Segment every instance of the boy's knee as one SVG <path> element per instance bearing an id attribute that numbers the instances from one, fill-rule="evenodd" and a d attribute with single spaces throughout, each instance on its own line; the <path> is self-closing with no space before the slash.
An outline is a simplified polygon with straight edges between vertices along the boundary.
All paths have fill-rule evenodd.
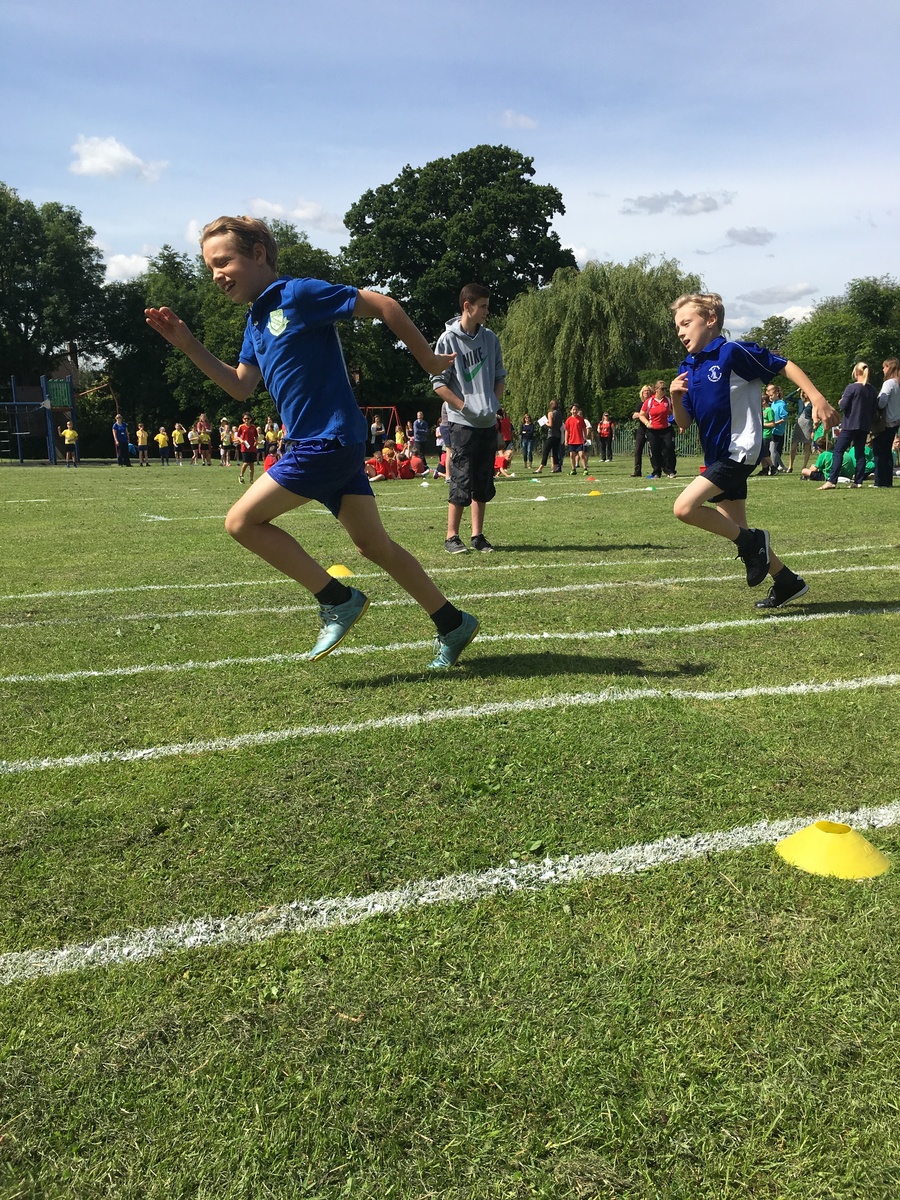
<path id="1" fill-rule="evenodd" d="M 676 518 L 683 522 L 689 522 L 694 510 L 694 505 L 687 500 L 686 501 L 683 495 L 678 497 L 673 507 L 673 512 Z"/>
<path id="2" fill-rule="evenodd" d="M 362 536 L 354 539 L 356 549 L 360 555 L 371 561 L 379 563 L 390 553 L 391 548 L 395 545 L 383 529 L 379 531 L 368 532 Z"/>
<path id="3" fill-rule="evenodd" d="M 231 509 L 226 516 L 224 524 L 226 532 L 233 538 L 239 542 L 243 541 L 251 524 L 244 515 L 238 509 Z"/>

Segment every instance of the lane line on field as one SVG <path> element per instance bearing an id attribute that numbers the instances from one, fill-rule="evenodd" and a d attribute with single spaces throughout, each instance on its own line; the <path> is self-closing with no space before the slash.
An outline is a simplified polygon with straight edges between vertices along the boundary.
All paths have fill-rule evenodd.
<path id="1" fill-rule="evenodd" d="M 0 621 L 0 631 L 44 627 L 67 627 L 86 624 L 146 622 L 179 619 L 246 617 L 250 615 L 287 615 L 319 609 L 315 603 L 276 606 L 245 606 L 229 609 L 192 609 L 168 612 L 109 614 L 52 619 Z M 621 580 L 454 594 L 453 598 L 456 603 L 482 600 L 515 599 L 533 596 L 591 592 L 628 588 L 639 590 L 662 588 L 688 584 L 708 585 L 745 579 L 744 573 L 705 576 L 666 577 L 661 579 Z M 804 572 L 804 577 L 861 573 L 900 572 L 900 564 L 867 564 L 835 568 L 819 568 Z M 411 597 L 371 601 L 372 608 L 411 606 L 416 603 Z"/>
<path id="2" fill-rule="evenodd" d="M 20 601 L 38 599 L 57 599 L 150 592 L 204 590 L 291 585 L 295 587 L 295 581 L 279 575 L 266 579 L 215 581 L 200 583 L 166 583 L 18 593 L 0 595 L 0 601 Z M 456 574 L 497 572 L 534 569 L 551 570 L 613 568 L 643 565 L 640 559 L 516 562 L 485 564 L 483 557 L 478 559 L 479 566 L 428 567 L 429 574 Z M 791 558 L 851 554 L 873 551 L 894 550 L 897 546 L 891 543 L 880 545 L 863 545 L 807 550 L 800 549 L 787 551 L 786 556 Z M 709 556 L 653 558 L 653 565 L 680 563 L 686 565 L 696 563 L 712 563 Z M 353 572 L 355 579 L 386 578 L 384 571 Z"/>
<path id="3" fill-rule="evenodd" d="M 7 985 L 92 969 L 136 964 L 180 951 L 257 944 L 281 935 L 304 935 L 354 925 L 375 916 L 388 917 L 415 909 L 471 903 L 523 893 L 528 894 L 612 875 L 629 875 L 718 855 L 771 845 L 820 819 L 849 825 L 857 830 L 894 828 L 900 821 L 900 801 L 888 805 L 799 816 L 685 836 L 673 836 L 617 849 L 494 867 L 485 870 L 410 882 L 402 887 L 361 896 L 330 897 L 271 906 L 252 913 L 222 917 L 205 916 L 188 921 L 113 934 L 93 942 L 48 949 L 9 952 L 0 956 L 0 984 Z"/>
<path id="4" fill-rule="evenodd" d="M 696 623 L 679 626 L 624 627 L 600 631 L 530 632 L 514 631 L 498 634 L 478 634 L 478 645 L 509 642 L 560 642 L 573 643 L 640 637 L 685 635 L 748 628 L 823 621 L 827 620 L 900 614 L 900 605 L 883 607 L 797 614 L 785 613 L 768 616 Z M 273 665 L 308 661 L 308 653 L 304 651 L 203 661 L 190 660 L 174 663 L 152 663 L 64 672 L 0 676 L 0 685 L 66 683 L 89 679 L 107 679 L 159 673 L 163 674 L 258 665 Z M 431 647 L 432 638 L 407 642 L 339 647 L 331 657 L 405 652 Z"/>
<path id="5" fill-rule="evenodd" d="M 0 776 L 119 763 L 145 762 L 180 756 L 205 754 L 278 744 L 288 741 L 350 735 L 387 729 L 409 729 L 438 722 L 477 719 L 530 712 L 652 700 L 711 702 L 849 692 L 875 688 L 892 688 L 900 685 L 900 674 L 884 674 L 843 680 L 797 682 L 789 685 L 752 687 L 719 691 L 649 688 L 609 688 L 596 692 L 552 694 L 525 700 L 495 702 L 449 709 L 418 711 L 353 722 L 301 726 L 212 739 L 121 750 L 101 750 L 84 754 L 14 760 L 0 760 Z"/>

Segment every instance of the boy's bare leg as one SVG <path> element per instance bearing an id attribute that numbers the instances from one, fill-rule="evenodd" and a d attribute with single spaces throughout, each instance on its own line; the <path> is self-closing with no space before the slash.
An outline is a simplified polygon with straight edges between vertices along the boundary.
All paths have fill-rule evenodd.
<path id="1" fill-rule="evenodd" d="M 674 505 L 674 514 L 680 520 L 736 543 L 742 528 L 748 529 L 745 500 L 719 501 L 714 510 L 706 506 L 707 502 L 722 490 L 717 485 L 700 476 L 690 483 L 679 496 Z M 784 564 L 769 547 L 769 574 L 778 574 Z"/>
<path id="2" fill-rule="evenodd" d="M 281 572 L 299 583 L 314 595 L 331 583 L 331 578 L 321 565 L 309 556 L 292 535 L 271 523 L 275 518 L 310 501 L 280 486 L 266 473 L 248 489 L 232 507 L 226 517 L 225 530 L 240 543 Z"/>
<path id="3" fill-rule="evenodd" d="M 433 582 L 413 555 L 391 539 L 384 528 L 374 497 L 363 495 L 345 495 L 340 510 L 339 519 L 361 554 L 382 568 L 432 616 L 447 603 L 446 598 Z"/>

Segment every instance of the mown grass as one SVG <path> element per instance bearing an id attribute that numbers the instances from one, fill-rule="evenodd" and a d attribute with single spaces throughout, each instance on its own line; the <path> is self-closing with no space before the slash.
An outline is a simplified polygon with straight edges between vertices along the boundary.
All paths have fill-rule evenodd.
<path id="1" fill-rule="evenodd" d="M 856 885 L 802 875 L 760 850 L 540 893 L 425 911 L 247 948 L 182 952 L 151 963 L 78 973 L 2 989 L 0 1195 L 11 1197 L 428 1197 L 892 1197 L 899 1186 L 896 872 Z M 249 913 L 296 899 L 355 894 L 507 861 L 568 854 L 896 799 L 897 691 L 874 689 L 714 701 L 650 697 L 282 741 L 265 747 L 0 776 L 0 945 L 5 950 L 51 947 L 203 914 Z M 818 494 L 796 478 L 752 481 L 750 513 L 812 587 L 804 611 L 827 619 L 693 632 L 682 626 L 756 616 L 728 547 L 673 520 L 669 487 L 647 492 L 619 460 L 590 483 L 565 477 L 503 482 L 487 531 L 503 552 L 449 560 L 442 550 L 444 486 L 391 485 L 380 494 L 385 522 L 454 597 L 472 595 L 486 635 L 447 678 L 427 675 L 428 648 L 374 649 L 321 662 L 198 667 L 190 672 L 1 685 L 4 760 L 86 753 L 617 688 L 716 692 L 893 673 L 898 630 L 897 515 L 893 492 Z M 293 653 L 311 644 L 315 621 L 306 597 L 228 542 L 219 520 L 237 487 L 233 470 L 80 468 L 0 471 L 6 567 L 0 613 L 3 676 Z M 371 578 L 330 518 L 304 512 L 286 518 L 313 554 L 358 570 L 374 604 L 351 644 L 379 647 L 428 639 L 429 624 L 384 576 Z M 670 632 L 585 641 L 583 630 L 670 628 Z M 168 589 L 51 597 L 25 593 L 162 585 Z M 570 633 L 561 641 L 486 640 L 491 634 Z M 888 829 L 870 836 L 893 856 L 898 836 Z"/>

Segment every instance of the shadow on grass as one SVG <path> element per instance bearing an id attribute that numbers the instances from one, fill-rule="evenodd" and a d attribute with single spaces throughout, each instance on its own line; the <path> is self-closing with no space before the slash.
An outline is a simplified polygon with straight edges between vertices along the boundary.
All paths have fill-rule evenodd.
<path id="1" fill-rule="evenodd" d="M 503 554 L 568 551 L 594 553 L 617 553 L 627 551 L 646 551 L 671 550 L 671 546 L 666 544 L 645 543 L 635 544 L 624 543 L 610 544 L 591 543 L 578 545 L 557 543 L 545 543 L 543 544 L 505 544 L 496 548 Z"/>
<path id="2" fill-rule="evenodd" d="M 696 678 L 706 674 L 712 669 L 708 663 L 677 662 L 667 669 L 649 668 L 642 659 L 623 656 L 555 653 L 542 646 L 540 651 L 529 651 L 521 654 L 491 655 L 462 659 L 459 665 L 461 674 L 446 675 L 420 671 L 399 672 L 395 670 L 379 677 L 340 682 L 337 686 L 346 690 L 375 689 L 428 678 L 439 684 L 441 680 L 456 677 L 468 680 L 505 678 L 516 679 L 561 675 L 605 677 L 603 686 L 607 686 L 626 675 L 631 685 L 635 680 L 671 680 Z"/>

